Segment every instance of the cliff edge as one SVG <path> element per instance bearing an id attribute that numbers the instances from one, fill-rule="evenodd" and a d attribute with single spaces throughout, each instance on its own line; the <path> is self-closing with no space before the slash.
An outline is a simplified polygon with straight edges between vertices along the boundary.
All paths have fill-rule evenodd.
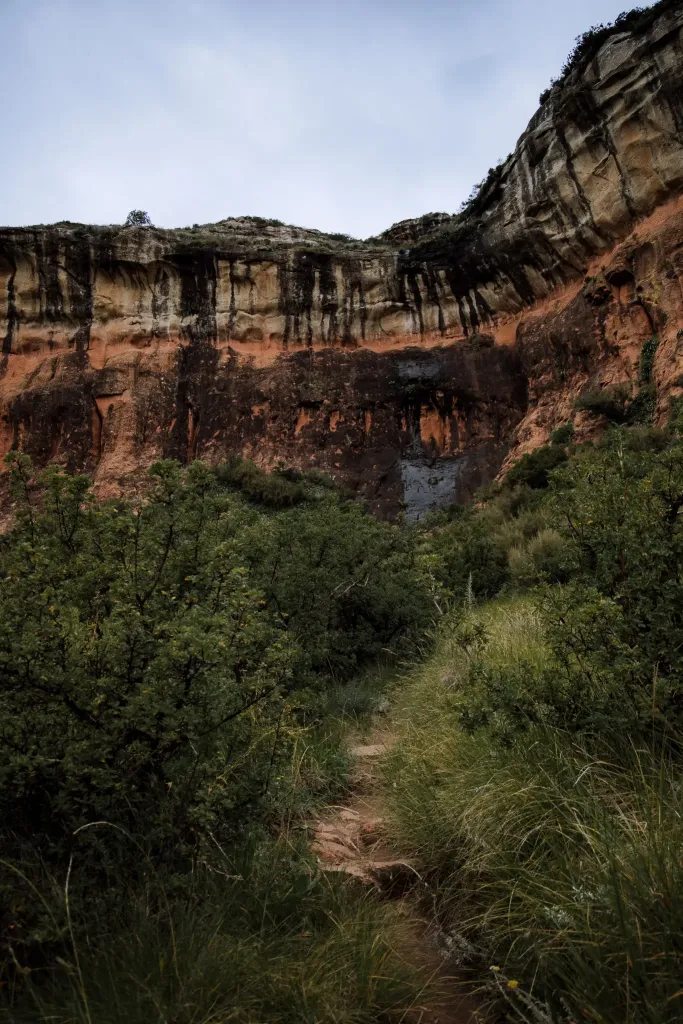
<path id="1" fill-rule="evenodd" d="M 491 173 L 461 215 L 434 214 L 396 225 L 377 238 L 360 241 L 246 217 L 178 231 L 68 224 L 0 229 L 0 448 L 26 450 L 38 465 L 53 461 L 91 473 L 102 496 L 125 492 L 157 457 L 218 459 L 234 451 L 267 466 L 320 467 L 343 481 L 382 514 L 420 515 L 434 505 L 467 498 L 511 459 L 544 442 L 555 427 L 573 417 L 578 436 L 588 436 L 605 422 L 593 411 L 574 411 L 580 394 L 619 387 L 633 398 L 643 390 L 641 354 L 646 342 L 655 353 L 646 398 L 655 421 L 665 417 L 670 399 L 683 391 L 683 0 L 663 0 L 648 12 L 628 18 L 553 86 L 508 159 Z"/>

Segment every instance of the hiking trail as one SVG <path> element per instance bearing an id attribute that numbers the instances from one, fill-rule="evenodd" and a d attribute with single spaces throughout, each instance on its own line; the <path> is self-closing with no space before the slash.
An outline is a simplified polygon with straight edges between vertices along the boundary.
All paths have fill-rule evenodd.
<path id="1" fill-rule="evenodd" d="M 485 1017 L 481 1007 L 467 988 L 461 973 L 449 967 L 448 959 L 438 947 L 439 932 L 435 922 L 427 920 L 410 897 L 411 889 L 421 878 L 413 863 L 390 845 L 384 825 L 386 799 L 379 774 L 379 762 L 396 740 L 388 729 L 377 729 L 363 742 L 350 743 L 349 750 L 352 759 L 351 792 L 347 803 L 328 808 L 329 813 L 314 824 L 313 850 L 322 869 L 328 872 L 342 872 L 377 890 L 383 897 L 397 902 L 402 921 L 399 951 L 405 961 L 423 968 L 433 981 L 421 1004 L 411 1009 L 403 1019 L 414 1024 L 483 1024 Z"/>

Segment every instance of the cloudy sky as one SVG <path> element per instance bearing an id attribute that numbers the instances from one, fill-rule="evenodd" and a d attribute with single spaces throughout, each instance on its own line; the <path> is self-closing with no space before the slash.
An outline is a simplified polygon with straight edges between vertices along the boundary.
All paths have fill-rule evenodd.
<path id="1" fill-rule="evenodd" d="M 539 93 L 558 72 L 577 34 L 597 22 L 612 20 L 629 0 L 420 0 L 2 0 L 4 153 L 0 166 L 0 225 L 47 223 L 60 220 L 118 224 L 132 207 L 147 209 L 156 225 L 173 228 L 249 213 L 361 237 L 379 232 L 397 220 L 435 210 L 453 212 L 488 168 L 509 153 L 536 107 Z"/>

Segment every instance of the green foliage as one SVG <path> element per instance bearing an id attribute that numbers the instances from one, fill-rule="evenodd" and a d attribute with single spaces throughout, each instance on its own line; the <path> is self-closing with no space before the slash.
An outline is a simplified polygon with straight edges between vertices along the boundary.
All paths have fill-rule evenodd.
<path id="1" fill-rule="evenodd" d="M 574 424 L 571 421 L 564 424 L 552 432 L 551 437 L 551 445 L 556 446 L 566 446 L 572 442 L 575 432 Z"/>
<path id="2" fill-rule="evenodd" d="M 149 215 L 146 211 L 134 209 L 130 211 L 123 226 L 126 227 L 149 227 L 153 226 Z"/>
<path id="3" fill-rule="evenodd" d="M 505 672 L 511 701 L 516 689 L 520 703 L 532 697 L 533 680 L 552 663 L 553 653 L 545 640 L 545 617 L 533 601 L 514 601 L 485 606 L 464 622 L 444 620 L 431 660 L 413 671 L 400 697 L 394 724 L 399 738 L 385 765 L 386 795 L 393 805 L 389 825 L 393 840 L 415 859 L 441 923 L 454 948 L 466 950 L 477 981 L 489 974 L 491 999 L 513 1020 L 593 1020 L 610 1024 L 680 1020 L 680 967 L 683 908 L 680 845 L 683 841 L 680 770 L 669 749 L 657 756 L 632 744 L 629 751 L 604 747 L 600 758 L 577 737 L 539 723 L 509 735 L 509 745 L 501 747 L 499 729 L 506 726 L 489 707 L 490 724 L 472 736 L 461 730 L 463 711 L 469 709 L 474 663 L 490 675 Z M 486 642 L 468 646 L 458 643 L 460 634 L 477 632 Z"/>
<path id="4" fill-rule="evenodd" d="M 528 586 L 546 580 L 557 583 L 567 582 L 574 568 L 575 562 L 567 540 L 556 530 L 546 527 L 537 533 L 528 541 L 508 550 L 508 561 L 511 577 L 520 586 Z"/>
<path id="5" fill-rule="evenodd" d="M 577 410 L 584 410 L 599 416 L 604 416 L 613 425 L 648 425 L 652 422 L 656 400 L 656 391 L 653 383 L 644 383 L 632 397 L 628 388 L 622 385 L 601 389 L 586 390 L 578 399 L 575 406 Z M 641 380 L 649 379 L 656 348 L 656 343 L 654 350 L 641 356 Z"/>
<path id="6" fill-rule="evenodd" d="M 494 583 L 503 592 L 531 587 L 530 597 L 480 605 L 471 600 L 445 612 L 430 661 L 415 670 L 401 697 L 395 724 L 400 738 L 386 765 L 394 840 L 413 855 L 453 948 L 469 951 L 472 969 L 491 966 L 490 1000 L 514 1020 L 596 1020 L 606 1024 L 672 1022 L 680 1018 L 681 842 L 681 772 L 683 721 L 683 592 L 680 581 L 683 558 L 683 445 L 677 408 L 667 429 L 633 426 L 609 430 L 597 445 L 563 447 L 565 459 L 547 474 L 547 487 L 534 490 L 509 475 L 505 483 L 489 489 L 480 507 L 432 522 L 424 539 L 445 565 L 452 536 L 461 564 L 476 549 L 506 553 L 507 577 Z M 622 407 L 625 420 L 633 422 L 637 398 Z"/>
<path id="7" fill-rule="evenodd" d="M 500 190 L 500 183 L 502 179 L 503 171 L 509 157 L 505 160 L 499 160 L 495 166 L 490 168 L 485 177 L 481 181 L 474 185 L 468 197 L 461 205 L 459 212 L 461 217 L 479 216 L 489 203 L 495 199 Z"/>
<path id="8" fill-rule="evenodd" d="M 506 479 L 507 486 L 524 485 L 537 489 L 545 489 L 549 483 L 549 473 L 567 460 L 567 455 L 563 447 L 554 442 L 552 446 L 544 446 L 524 455 L 508 472 Z"/>
<path id="9" fill-rule="evenodd" d="M 646 426 L 652 423 L 655 409 L 656 399 L 656 392 L 654 384 L 648 384 L 640 388 L 628 405 L 627 412 L 627 423 L 635 425 L 642 425 Z"/>
<path id="10" fill-rule="evenodd" d="M 623 432 L 602 447 L 584 450 L 554 474 L 551 489 L 543 500 L 542 512 L 548 526 L 526 540 L 519 539 L 508 547 L 510 577 L 521 586 L 547 581 L 566 583 L 566 587 L 545 586 L 542 606 L 547 640 L 553 659 L 536 673 L 524 665 L 515 670 L 473 665 L 466 724 L 469 729 L 494 726 L 503 738 L 539 723 L 582 734 L 591 743 L 617 749 L 625 738 L 644 737 L 672 747 L 678 743 L 683 721 L 683 629 L 683 591 L 679 579 L 683 548 L 679 511 L 683 508 L 683 445 L 669 436 L 667 447 L 625 443 L 631 432 Z M 496 537 L 506 535 L 500 526 Z"/>
<path id="11" fill-rule="evenodd" d="M 288 478 L 284 473 L 276 471 L 268 473 L 249 461 L 233 455 L 217 466 L 215 470 L 218 481 L 222 486 L 235 490 L 255 504 L 277 509 L 300 504 L 310 496 L 300 474 L 298 478 Z"/>
<path id="12" fill-rule="evenodd" d="M 584 686 L 618 730 L 621 717 L 631 717 L 633 729 L 640 723 L 663 730 L 679 730 L 681 721 L 683 666 L 677 652 L 682 641 L 683 590 L 679 579 L 683 548 L 679 511 L 683 508 L 683 446 L 678 440 L 662 451 L 633 451 L 617 441 L 617 446 L 587 453 L 567 470 L 553 501 L 555 521 L 575 545 L 579 563 L 576 584 L 558 608 L 549 607 L 550 636 L 564 673 Z"/>
<path id="13" fill-rule="evenodd" d="M 227 1020 L 245 1024 L 292 1024 L 312 1020 L 370 1024 L 391 1011 L 406 1011 L 427 979 L 406 967 L 397 953 L 399 920 L 393 909 L 361 894 L 350 884 L 321 876 L 301 841 L 287 833 L 278 841 L 261 839 L 247 843 L 218 858 L 213 873 L 197 870 L 183 899 L 162 898 L 122 877 L 116 888 L 126 897 L 103 908 L 91 902 L 72 917 L 74 937 L 48 971 L 29 973 L 22 987 L 5 988 L 1 1017 L 15 1024 L 47 1024 L 56 1020 L 85 1024 L 168 1024 L 211 1024 Z M 49 910 L 64 917 L 64 893 L 56 892 Z M 72 870 L 76 878 L 82 864 L 77 854 Z"/>
<path id="14" fill-rule="evenodd" d="M 46 831 L 49 848 L 60 851 L 75 830 L 100 817 L 133 834 L 143 827 L 151 857 L 162 856 L 170 840 L 175 852 L 194 849 L 205 828 L 218 828 L 230 809 L 253 800 L 268 783 L 272 733 L 286 712 L 281 693 L 290 683 L 297 650 L 290 637 L 271 619 L 238 554 L 238 510 L 203 463 L 193 464 L 184 475 L 174 463 L 161 463 L 153 471 L 154 487 L 146 502 L 135 505 L 96 504 L 89 495 L 87 479 L 50 471 L 43 479 L 45 491 L 40 508 L 30 502 L 28 467 L 21 456 L 13 458 L 15 490 L 23 497 L 16 529 L 4 539 L 0 559 L 0 664 L 4 681 L 0 727 L 0 804 L 3 820 L 11 822 L 15 837 Z"/>
<path id="15" fill-rule="evenodd" d="M 540 103 L 543 104 L 550 94 L 552 87 L 564 85 L 568 77 L 574 72 L 586 67 L 612 35 L 626 31 L 636 34 L 646 32 L 658 16 L 675 6 L 676 0 L 660 0 L 649 7 L 635 7 L 618 15 L 614 22 L 606 24 L 599 23 L 575 38 L 575 44 L 562 67 L 559 78 L 551 81 L 551 87 L 541 94 Z"/>
<path id="16" fill-rule="evenodd" d="M 0 894 L 14 930 L 1 951 L 11 963 L 34 963 L 63 952 L 66 920 L 50 917 L 37 893 L 51 893 L 75 852 L 82 867 L 73 890 L 74 907 L 97 904 L 97 918 L 110 913 L 98 904 L 100 890 L 115 902 L 122 886 L 146 884 L 154 902 L 185 893 L 199 863 L 221 872 L 217 858 L 249 830 L 306 807 L 318 796 L 336 796 L 345 761 L 325 716 L 337 696 L 330 684 L 347 679 L 385 648 L 396 647 L 427 624 L 434 608 L 410 532 L 373 520 L 359 504 L 344 501 L 322 480 L 290 480 L 283 474 L 266 475 L 239 461 L 213 469 L 198 461 L 184 470 L 170 461 L 153 466 L 147 496 L 132 502 L 95 502 L 87 480 L 51 469 L 35 481 L 29 459 L 14 452 L 9 458 L 16 503 L 16 527 L 0 539 L 0 833 L 9 873 L 0 882 Z M 329 734 L 312 757 L 313 736 Z"/>
<path id="17" fill-rule="evenodd" d="M 603 416 L 613 423 L 623 423 L 627 417 L 627 403 L 629 395 L 628 391 L 622 386 L 617 386 L 608 388 L 589 390 L 585 392 L 577 399 L 576 410 L 584 410 L 594 414 Z"/>
<path id="18" fill-rule="evenodd" d="M 486 518 L 469 509 L 461 509 L 459 515 L 449 524 L 433 531 L 429 539 L 429 547 L 439 559 L 435 568 L 438 577 L 458 601 L 468 598 L 485 598 L 495 595 L 508 579 L 507 552 L 492 532 Z"/>
<path id="19" fill-rule="evenodd" d="M 266 218 L 259 216 L 252 216 L 254 215 L 243 218 L 246 220 L 250 221 L 254 226 L 259 228 L 274 227 L 282 227 L 287 226 L 281 220 L 273 218 Z"/>
<path id="20" fill-rule="evenodd" d="M 297 679 L 310 683 L 315 677 L 332 675 L 347 679 L 384 648 L 403 637 L 414 636 L 428 624 L 432 611 L 414 549 L 413 536 L 403 528 L 376 521 L 359 503 L 341 501 L 332 493 L 308 509 L 292 509 L 268 520 L 255 523 L 245 535 L 245 554 L 273 617 L 294 637 L 300 650 Z"/>
<path id="21" fill-rule="evenodd" d="M 643 345 L 640 358 L 640 381 L 644 384 L 649 384 L 651 380 L 654 360 L 659 344 L 659 338 L 655 335 L 646 341 Z"/>

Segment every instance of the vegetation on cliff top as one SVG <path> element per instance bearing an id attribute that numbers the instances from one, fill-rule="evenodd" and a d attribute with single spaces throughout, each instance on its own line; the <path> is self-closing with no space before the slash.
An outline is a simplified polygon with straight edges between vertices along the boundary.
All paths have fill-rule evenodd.
<path id="1" fill-rule="evenodd" d="M 586 67 L 612 35 L 622 32 L 629 32 L 637 35 L 646 32 L 657 18 L 675 6 L 678 0 L 660 0 L 649 7 L 635 7 L 618 15 L 613 22 L 606 24 L 599 23 L 575 38 L 575 44 L 565 61 L 558 78 L 551 81 L 550 87 L 541 94 L 539 101 L 542 105 L 549 97 L 553 88 L 563 86 L 571 74 Z"/>

